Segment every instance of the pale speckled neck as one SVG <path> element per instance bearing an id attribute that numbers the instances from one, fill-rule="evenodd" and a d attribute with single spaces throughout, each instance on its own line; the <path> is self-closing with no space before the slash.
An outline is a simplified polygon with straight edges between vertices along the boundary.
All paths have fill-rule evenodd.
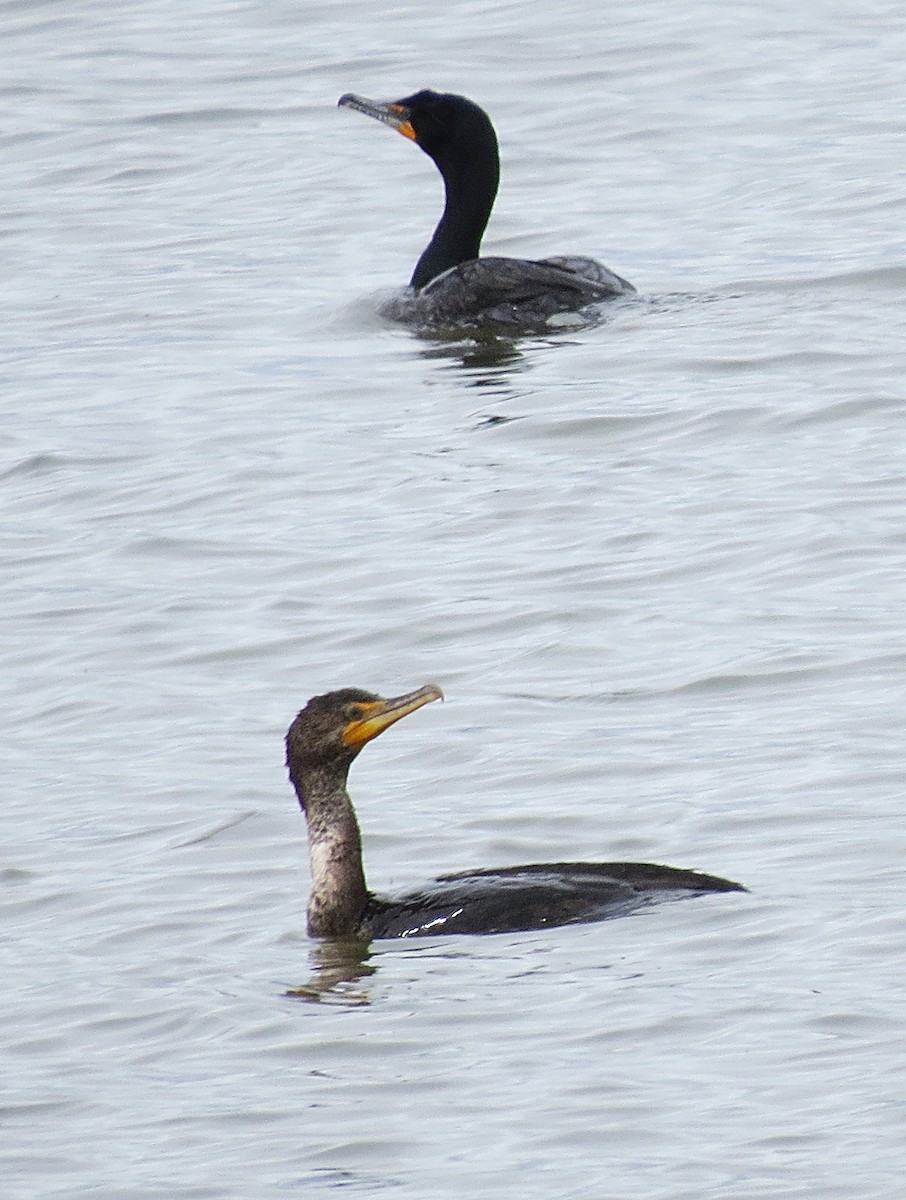
<path id="1" fill-rule="evenodd" d="M 325 937 L 353 936 L 358 930 L 368 896 L 362 860 L 361 837 L 354 810 L 343 781 L 311 771 L 295 784 L 307 820 L 311 877 L 311 889 L 308 906 L 308 931 L 312 936 Z"/>

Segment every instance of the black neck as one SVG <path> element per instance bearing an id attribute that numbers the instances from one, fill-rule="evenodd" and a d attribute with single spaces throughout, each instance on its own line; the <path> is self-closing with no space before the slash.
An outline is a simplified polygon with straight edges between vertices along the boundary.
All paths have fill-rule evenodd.
<path id="1" fill-rule="evenodd" d="M 481 242 L 496 195 L 499 179 L 499 162 L 495 146 L 493 155 L 482 162 L 464 162 L 456 160 L 437 164 L 443 176 L 445 185 L 445 206 L 443 214 L 430 242 L 417 263 L 409 286 L 419 290 L 447 269 L 479 257 Z"/>

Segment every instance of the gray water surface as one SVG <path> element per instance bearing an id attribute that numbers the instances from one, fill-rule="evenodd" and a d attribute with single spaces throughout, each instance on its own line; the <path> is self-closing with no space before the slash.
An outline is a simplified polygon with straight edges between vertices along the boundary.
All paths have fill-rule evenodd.
<path id="1" fill-rule="evenodd" d="M 420 5 L 6 3 L 3 8 L 0 373 L 7 416 L 0 433 L 0 758 L 4 778 L 2 1195 L 10 1200 L 275 1200 L 295 1196 L 500 1197 L 504 1200 L 899 1200 L 906 1157 L 903 832 L 906 695 L 906 273 L 902 82 L 906 22 L 895 4 L 729 5 L 455 3 Z M 446 870 L 560 859 L 640 859 L 706 870 L 746 882 L 750 894 L 707 897 L 596 925 L 509 936 L 376 943 L 362 960 L 305 937 L 305 830 L 283 770 L 282 732 L 310 694 L 348 684 L 393 694 L 432 681 L 449 699 L 413 716 L 365 752 L 351 774 L 375 888 L 407 887 Z M 379 321 L 377 299 L 405 281 L 438 216 L 440 181 L 415 146 L 334 104 L 347 89 L 390 99 L 425 85 L 466 92 L 491 110 L 502 142 L 503 188 L 484 249 L 505 254 L 591 253 L 640 288 L 595 328 L 508 344 L 425 340 Z"/>

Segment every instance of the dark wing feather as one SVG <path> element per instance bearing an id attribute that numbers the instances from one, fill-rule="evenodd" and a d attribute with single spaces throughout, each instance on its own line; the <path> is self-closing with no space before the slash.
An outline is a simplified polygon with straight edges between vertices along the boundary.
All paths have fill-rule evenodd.
<path id="1" fill-rule="evenodd" d="M 363 923 L 371 937 L 405 937 L 460 933 L 491 933 L 524 931 L 622 916 L 656 900 L 746 889 L 731 881 L 698 872 L 642 863 L 553 863 L 466 872 L 443 876 L 428 887 L 391 900 L 371 898 Z"/>
<path id="2" fill-rule="evenodd" d="M 528 328 L 543 327 L 551 316 L 561 313 L 576 313 L 603 301 L 635 292 L 633 286 L 592 259 L 576 257 L 551 258 L 538 261 L 499 257 L 488 257 L 468 261 L 446 271 L 417 292 L 409 292 L 391 302 L 385 309 L 388 316 L 406 323 L 428 326 L 451 326 L 465 324 L 492 324 Z"/>

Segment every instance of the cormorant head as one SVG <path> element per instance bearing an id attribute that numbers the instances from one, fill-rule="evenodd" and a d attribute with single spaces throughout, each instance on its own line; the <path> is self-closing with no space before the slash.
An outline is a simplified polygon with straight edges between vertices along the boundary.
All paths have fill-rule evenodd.
<path id="1" fill-rule="evenodd" d="M 389 700 L 358 688 L 347 688 L 312 698 L 291 724 L 286 736 L 287 764 L 292 781 L 298 785 L 308 770 L 332 771 L 343 775 L 364 745 L 398 720 L 433 700 L 444 698 L 441 690 L 432 684 Z"/>
<path id="2" fill-rule="evenodd" d="M 437 164 L 444 174 L 444 167 L 466 162 L 483 162 L 493 166 L 496 172 L 498 149 L 495 131 L 487 114 L 475 103 L 463 96 L 424 89 L 400 100 L 388 103 L 372 101 L 354 94 L 346 94 L 338 100 L 339 105 L 353 108 L 387 124 L 418 144 Z"/>
<path id="3" fill-rule="evenodd" d="M 414 132 L 414 140 L 438 165 L 462 156 L 470 158 L 491 153 L 497 156 L 497 139 L 491 122 L 487 115 L 477 104 L 460 95 L 436 92 L 425 89 L 396 102 L 397 107 L 405 111 L 407 120 Z"/>

